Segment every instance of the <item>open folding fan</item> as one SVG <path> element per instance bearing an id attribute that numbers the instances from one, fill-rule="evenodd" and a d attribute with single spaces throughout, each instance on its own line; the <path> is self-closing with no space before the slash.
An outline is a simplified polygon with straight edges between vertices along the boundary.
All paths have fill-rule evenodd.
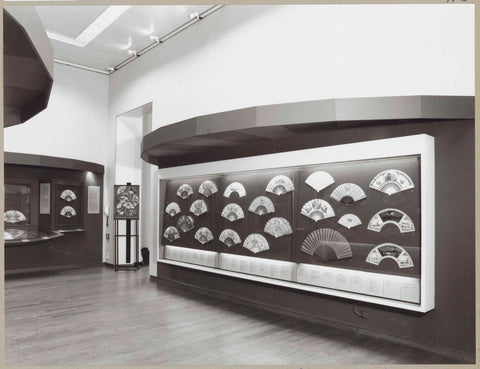
<path id="1" fill-rule="evenodd" d="M 337 201 L 347 205 L 352 204 L 356 202 L 366 198 L 366 195 L 362 188 L 356 184 L 352 183 L 343 183 L 335 188 L 330 197 Z"/>
<path id="2" fill-rule="evenodd" d="M 333 178 L 328 172 L 322 171 L 317 171 L 313 173 L 305 180 L 305 183 L 314 189 L 314 190 L 318 192 L 334 183 L 335 182 Z"/>
<path id="3" fill-rule="evenodd" d="M 372 188 L 385 193 L 388 195 L 392 195 L 399 192 L 414 188 L 415 187 L 411 178 L 405 173 L 399 170 L 393 169 L 388 169 L 376 175 L 369 185 Z"/>
<path id="4" fill-rule="evenodd" d="M 219 240 L 229 247 L 230 247 L 236 244 L 240 244 L 241 243 L 241 239 L 237 232 L 231 229 L 226 229 L 221 232 L 221 233 L 219 237 Z"/>
<path id="5" fill-rule="evenodd" d="M 230 197 L 232 193 L 236 192 L 240 198 L 246 196 L 246 192 L 245 188 L 242 183 L 238 182 L 233 182 L 229 184 L 225 190 L 223 196 L 226 197 Z"/>
<path id="6" fill-rule="evenodd" d="M 60 216 L 61 215 L 67 218 L 70 218 L 76 215 L 76 213 L 75 209 L 70 206 L 64 206 L 60 212 Z"/>
<path id="7" fill-rule="evenodd" d="M 183 184 L 179 186 L 176 195 L 183 199 L 186 199 L 193 194 L 193 190 L 191 186 L 188 184 Z"/>
<path id="8" fill-rule="evenodd" d="M 167 240 L 171 242 L 181 237 L 177 228 L 173 226 L 169 226 L 165 231 L 163 235 Z"/>
<path id="9" fill-rule="evenodd" d="M 199 200 L 194 201 L 191 205 L 190 210 L 194 215 L 199 216 L 207 212 L 208 210 L 208 208 L 204 200 L 199 199 Z"/>
<path id="10" fill-rule="evenodd" d="M 379 265 L 382 260 L 389 258 L 395 260 L 399 268 L 405 268 L 414 266 L 413 261 L 411 257 L 406 250 L 402 247 L 392 243 L 384 243 L 373 248 L 369 253 L 366 259 L 366 262 L 376 265 Z"/>
<path id="11" fill-rule="evenodd" d="M 8 223 L 12 223 L 12 224 L 21 222 L 27 220 L 24 214 L 21 212 L 17 210 L 9 210 L 5 212 L 4 213 L 4 221 Z"/>
<path id="12" fill-rule="evenodd" d="M 193 217 L 184 215 L 182 215 L 178 218 L 177 223 L 177 227 L 184 233 L 194 228 L 194 221 Z"/>
<path id="13" fill-rule="evenodd" d="M 179 206 L 176 202 L 172 202 L 168 204 L 165 210 L 166 213 L 173 217 L 178 214 L 179 214 L 181 210 Z"/>
<path id="14" fill-rule="evenodd" d="M 272 202 L 268 197 L 264 196 L 257 196 L 251 203 L 248 209 L 249 211 L 257 214 L 261 216 L 266 214 L 275 212 L 275 208 L 273 203 Z"/>
<path id="15" fill-rule="evenodd" d="M 197 239 L 202 245 L 214 239 L 212 232 L 206 227 L 200 227 L 195 234 L 195 239 Z"/>
<path id="16" fill-rule="evenodd" d="M 308 217 L 316 222 L 320 220 L 330 218 L 335 216 L 335 212 L 331 206 L 327 201 L 320 199 L 312 199 L 303 205 L 301 210 L 301 214 Z"/>
<path id="17" fill-rule="evenodd" d="M 269 246 L 268 242 L 264 236 L 260 234 L 256 233 L 248 235 L 244 241 L 243 246 L 255 254 L 260 252 L 265 251 L 270 249 Z"/>
<path id="18" fill-rule="evenodd" d="M 354 214 L 344 214 L 338 221 L 339 224 L 349 229 L 356 227 L 362 224 L 362 223 L 359 217 Z"/>
<path id="19" fill-rule="evenodd" d="M 288 177 L 284 175 L 277 175 L 271 179 L 267 185 L 266 190 L 266 192 L 272 193 L 278 196 L 280 196 L 284 194 L 295 190 L 294 185 L 291 179 Z"/>
<path id="20" fill-rule="evenodd" d="M 380 232 L 385 224 L 394 224 L 399 229 L 401 233 L 414 232 L 415 228 L 414 224 L 410 217 L 404 212 L 400 210 L 392 208 L 387 208 L 389 209 L 384 209 L 376 213 L 371 219 L 369 223 L 367 228 L 372 231 Z"/>
<path id="21" fill-rule="evenodd" d="M 68 189 L 65 190 L 61 192 L 63 193 L 60 194 L 60 198 L 64 200 L 69 202 L 72 201 L 76 200 L 77 197 L 76 196 L 74 192 Z"/>
<path id="22" fill-rule="evenodd" d="M 244 218 L 244 214 L 243 210 L 238 204 L 234 203 L 230 203 L 226 205 L 222 211 L 221 216 L 227 219 L 232 222 L 240 219 Z"/>
<path id="23" fill-rule="evenodd" d="M 280 217 L 276 217 L 272 218 L 266 223 L 264 228 L 264 232 L 273 236 L 276 238 L 280 237 L 285 235 L 292 234 L 292 229 L 290 224 L 287 219 Z"/>
<path id="24" fill-rule="evenodd" d="M 310 255 L 319 257 L 323 261 L 338 260 L 348 258 L 353 256 L 351 248 L 345 237 L 335 230 L 328 228 L 321 228 L 310 233 L 305 239 L 300 250 Z"/>
<path id="25" fill-rule="evenodd" d="M 206 197 L 209 197 L 219 191 L 215 183 L 210 180 L 205 180 L 199 187 L 199 193 L 200 193 Z"/>

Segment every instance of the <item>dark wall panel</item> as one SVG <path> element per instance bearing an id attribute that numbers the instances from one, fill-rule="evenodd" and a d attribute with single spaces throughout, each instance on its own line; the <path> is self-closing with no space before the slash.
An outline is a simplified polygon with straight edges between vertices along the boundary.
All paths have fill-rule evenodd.
<path id="1" fill-rule="evenodd" d="M 435 309 L 425 314 L 361 303 L 362 309 L 368 312 L 368 319 L 362 319 L 354 314 L 352 307 L 353 301 L 263 284 L 170 266 L 159 263 L 158 273 L 160 277 L 263 303 L 275 307 L 308 315 L 316 318 L 372 331 L 434 347 L 438 350 L 463 353 L 473 356 L 475 352 L 475 265 L 474 150 L 474 123 L 471 119 L 462 121 L 418 122 L 395 123 L 391 122 L 375 122 L 359 125 L 354 122 L 336 125 L 319 132 L 299 135 L 298 139 L 280 140 L 275 143 L 281 150 L 295 150 L 425 133 L 435 137 L 435 191 L 436 205 L 435 214 L 436 226 L 435 234 L 436 244 L 435 267 Z"/>
<path id="2" fill-rule="evenodd" d="M 53 220 L 55 216 L 54 198 L 57 194 L 53 182 L 78 183 L 85 185 L 78 187 L 82 192 L 78 199 L 82 202 L 81 228 L 85 230 L 81 232 L 64 233 L 64 236 L 45 242 L 33 244 L 5 246 L 5 269 L 6 273 L 32 269 L 38 270 L 73 265 L 100 265 L 102 261 L 102 211 L 98 214 L 87 214 L 87 193 L 89 185 L 101 186 L 101 192 L 103 196 L 103 174 L 81 171 L 52 168 L 17 165 L 5 165 L 5 178 L 35 178 L 42 182 L 51 182 L 51 215 L 39 215 L 39 228 L 45 230 L 65 228 L 57 226 Z M 103 203 L 102 196 L 99 204 Z"/>

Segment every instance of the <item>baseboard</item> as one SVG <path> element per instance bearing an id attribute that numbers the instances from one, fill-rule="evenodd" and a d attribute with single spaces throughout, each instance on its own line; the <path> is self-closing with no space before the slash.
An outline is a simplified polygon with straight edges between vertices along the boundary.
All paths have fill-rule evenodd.
<path id="1" fill-rule="evenodd" d="M 428 344 L 415 341 L 401 337 L 388 335 L 374 331 L 349 325 L 341 322 L 326 320 L 307 314 L 289 310 L 281 307 L 262 303 L 235 295 L 217 291 L 182 282 L 176 281 L 159 276 L 149 276 L 157 283 L 165 282 L 169 285 L 174 286 L 178 286 L 182 288 L 209 296 L 245 305 L 291 317 L 312 322 L 330 327 L 334 327 L 342 329 L 346 331 L 356 333 L 370 337 L 376 338 L 403 345 L 420 349 L 457 360 L 463 364 L 474 364 L 476 361 L 475 355 L 463 352 L 449 348 L 433 346 Z"/>
<path id="2" fill-rule="evenodd" d="M 49 273 L 73 269 L 77 269 L 91 267 L 101 265 L 98 263 L 84 263 L 80 264 L 75 264 L 61 265 L 41 267 L 10 270 L 5 271 L 5 278 L 14 277 L 28 277 L 32 275 L 38 276 L 36 275 L 43 273 Z"/>

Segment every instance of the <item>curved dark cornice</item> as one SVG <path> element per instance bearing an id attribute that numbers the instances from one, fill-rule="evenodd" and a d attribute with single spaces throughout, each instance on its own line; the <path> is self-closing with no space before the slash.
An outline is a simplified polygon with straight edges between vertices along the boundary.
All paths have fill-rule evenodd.
<path id="1" fill-rule="evenodd" d="M 278 140 L 284 140 L 307 131 L 336 128 L 340 122 L 360 122 L 381 120 L 398 121 L 413 120 L 474 119 L 474 96 L 400 96 L 394 97 L 356 98 L 333 99 L 259 106 L 197 117 L 161 127 L 143 137 L 141 158 L 148 162 L 162 168 L 278 152 L 282 151 L 278 144 Z"/>
<path id="2" fill-rule="evenodd" d="M 100 164 L 78 160 L 49 156 L 30 154 L 8 152 L 4 152 L 4 161 L 5 165 L 20 165 L 46 167 L 84 171 L 88 171 L 100 174 L 104 174 L 104 166 Z"/>

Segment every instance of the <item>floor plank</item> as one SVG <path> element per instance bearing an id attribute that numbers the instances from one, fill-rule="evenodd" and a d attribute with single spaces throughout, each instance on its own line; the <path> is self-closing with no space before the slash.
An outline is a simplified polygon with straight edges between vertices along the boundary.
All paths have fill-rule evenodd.
<path id="1" fill-rule="evenodd" d="M 378 364 L 446 364 L 458 361 L 420 350 L 285 316 L 167 285 L 159 285 L 149 278 L 147 270 L 115 272 L 107 266 L 67 271 L 27 278 L 7 279 L 5 283 L 6 361 L 7 365 L 121 365 L 199 364 L 204 365 L 263 365 Z"/>

